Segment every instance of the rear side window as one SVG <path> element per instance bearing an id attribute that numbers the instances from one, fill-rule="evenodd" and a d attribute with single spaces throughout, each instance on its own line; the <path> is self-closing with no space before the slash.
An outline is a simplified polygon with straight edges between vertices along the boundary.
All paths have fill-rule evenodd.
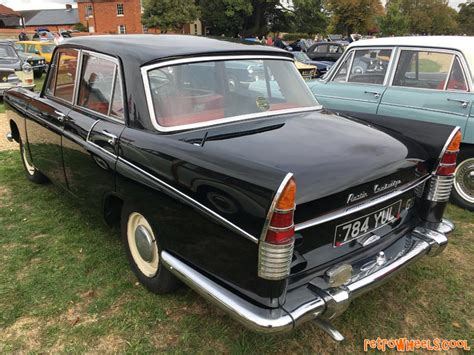
<path id="1" fill-rule="evenodd" d="M 57 98 L 72 103 L 78 59 L 78 51 L 74 50 L 62 50 L 56 54 L 47 92 Z"/>
<path id="2" fill-rule="evenodd" d="M 104 115 L 112 115 L 118 118 L 123 118 L 123 112 L 122 95 L 120 87 L 120 79 L 116 63 L 108 59 L 90 54 L 84 54 L 82 64 L 82 72 L 80 78 L 80 84 L 78 96 L 78 105 Z"/>
<path id="3" fill-rule="evenodd" d="M 468 90 L 468 88 L 465 76 L 460 62 L 458 57 L 455 57 L 447 86 L 446 87 L 447 90 L 466 91 Z"/>
<path id="4" fill-rule="evenodd" d="M 454 54 L 442 52 L 428 51 L 402 50 L 400 56 L 394 77 L 393 86 L 399 86 L 416 88 L 444 90 L 446 85 L 454 59 Z"/>

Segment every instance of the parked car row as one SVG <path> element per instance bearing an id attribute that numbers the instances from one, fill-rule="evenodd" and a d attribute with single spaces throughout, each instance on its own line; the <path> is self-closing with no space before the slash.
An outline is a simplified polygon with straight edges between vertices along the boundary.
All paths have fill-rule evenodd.
<path id="1" fill-rule="evenodd" d="M 410 37 L 374 39 L 352 43 L 336 65 L 324 79 L 313 81 L 308 83 L 317 100 L 325 107 L 331 110 L 356 116 L 370 116 L 378 122 L 387 121 L 388 117 L 439 123 L 461 128 L 463 135 L 461 151 L 458 157 L 456 175 L 452 197 L 454 202 L 460 206 L 474 211 L 474 110 L 473 105 L 474 37 L 451 37 Z M 433 132 L 425 132 L 429 136 Z"/>
<path id="2" fill-rule="evenodd" d="M 29 57 L 20 57 L 17 52 L 12 42 L 7 40 L 0 40 L 0 97 L 3 96 L 5 91 L 11 88 L 21 87 L 23 88 L 32 90 L 34 87 L 34 79 L 33 68 L 29 62 Z M 36 61 L 32 60 L 33 64 Z"/>
<path id="3" fill-rule="evenodd" d="M 420 257 L 441 254 L 454 227 L 443 215 L 451 192 L 461 138 L 459 127 L 411 119 L 381 119 L 366 113 L 357 118 L 328 112 L 320 104 L 297 71 L 292 53 L 270 47 L 252 46 L 215 39 L 174 35 L 121 35 L 74 38 L 54 49 L 52 64 L 40 94 L 19 87 L 5 92 L 6 118 L 11 128 L 8 139 L 18 141 L 26 177 L 35 184 L 51 181 L 71 197 L 102 214 L 109 224 L 119 224 L 130 266 L 140 282 L 155 294 L 174 291 L 179 279 L 250 329 L 267 333 L 285 332 L 312 320 L 337 341 L 344 338 L 330 322 L 347 309 L 354 298 L 378 286 Z M 383 48 L 360 55 L 352 48 L 347 55 L 367 58 L 369 64 L 353 72 L 352 61 L 340 60 L 325 85 L 337 77 L 354 75 L 380 79 L 384 72 L 391 72 L 393 49 Z M 419 77 L 418 69 L 399 79 L 411 82 Z M 441 78 L 429 75 L 425 78 L 430 83 Z"/>

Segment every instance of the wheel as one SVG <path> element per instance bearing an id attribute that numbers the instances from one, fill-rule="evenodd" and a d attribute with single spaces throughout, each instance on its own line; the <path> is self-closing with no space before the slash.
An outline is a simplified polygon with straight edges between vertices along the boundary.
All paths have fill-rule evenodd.
<path id="1" fill-rule="evenodd" d="M 47 182 L 48 180 L 45 175 L 44 175 L 38 170 L 36 168 L 32 162 L 30 156 L 26 147 L 22 142 L 20 138 L 20 147 L 21 157 L 26 176 L 29 181 L 39 184 L 43 184 Z"/>
<path id="2" fill-rule="evenodd" d="M 126 205 L 122 210 L 121 223 L 121 227 L 122 239 L 126 248 L 127 256 L 132 270 L 143 285 L 148 289 L 154 293 L 161 294 L 168 293 L 175 290 L 179 285 L 179 281 L 163 265 L 161 261 L 160 254 L 161 247 L 158 239 L 158 229 L 154 228 L 151 221 L 147 218 L 143 212 L 139 210 Z"/>
<path id="3" fill-rule="evenodd" d="M 454 187 L 451 198 L 454 203 L 463 208 L 474 211 L 474 148 L 461 148 L 458 159 L 458 163 L 455 174 Z"/>

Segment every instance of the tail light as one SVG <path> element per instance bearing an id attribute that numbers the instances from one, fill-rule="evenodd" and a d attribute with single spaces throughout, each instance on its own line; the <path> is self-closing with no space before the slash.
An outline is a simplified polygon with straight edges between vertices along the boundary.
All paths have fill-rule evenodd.
<path id="1" fill-rule="evenodd" d="M 457 127 L 450 137 L 441 155 L 433 177 L 428 181 L 427 198 L 429 201 L 442 202 L 448 201 L 454 180 L 454 175 L 456 168 L 456 163 L 457 155 L 459 151 L 462 138 L 461 130 Z"/>
<path id="2" fill-rule="evenodd" d="M 294 217 L 296 188 L 296 184 L 291 174 L 288 174 L 283 181 L 275 196 L 268 213 L 266 223 L 261 238 L 259 246 L 259 260 L 258 273 L 259 277 L 270 280 L 280 280 L 286 278 L 289 274 L 293 254 L 294 242 Z"/>

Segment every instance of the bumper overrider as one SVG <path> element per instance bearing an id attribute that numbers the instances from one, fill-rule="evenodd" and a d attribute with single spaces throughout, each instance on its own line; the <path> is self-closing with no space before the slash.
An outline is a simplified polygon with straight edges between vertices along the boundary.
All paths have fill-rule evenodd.
<path id="1" fill-rule="evenodd" d="M 365 257 L 352 263 L 352 276 L 348 282 L 338 287 L 329 287 L 322 277 L 317 277 L 305 285 L 292 290 L 287 293 L 285 305 L 276 309 L 270 309 L 258 306 L 239 296 L 205 276 L 166 251 L 162 252 L 161 257 L 165 267 L 186 284 L 202 296 L 219 307 L 247 327 L 255 331 L 265 333 L 280 333 L 289 331 L 307 321 L 313 320 L 334 339 L 339 341 L 345 338 L 330 324 L 331 320 L 345 311 L 354 298 L 381 285 L 404 268 L 424 256 L 434 256 L 440 254 L 448 244 L 448 236 L 454 229 L 454 224 L 445 219 L 439 224 L 427 224 L 417 227 L 402 237 L 385 249 L 370 257 Z"/>

